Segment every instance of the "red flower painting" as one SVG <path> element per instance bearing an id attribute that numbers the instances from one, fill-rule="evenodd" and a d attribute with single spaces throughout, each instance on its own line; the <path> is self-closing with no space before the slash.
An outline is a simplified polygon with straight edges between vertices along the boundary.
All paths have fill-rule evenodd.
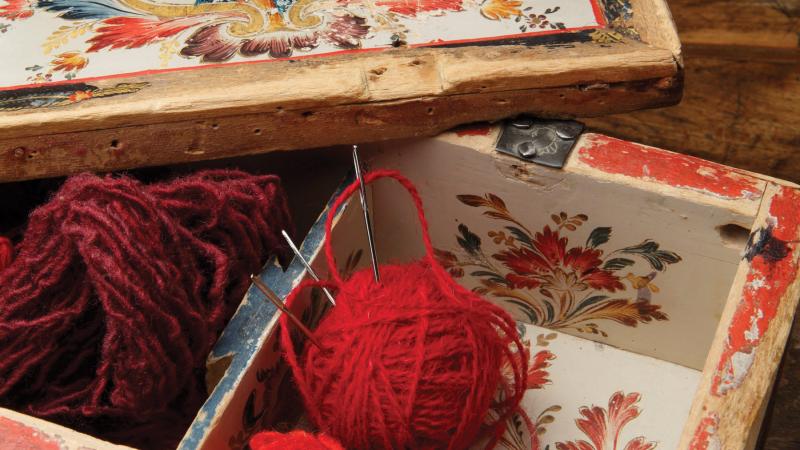
<path id="1" fill-rule="evenodd" d="M 657 447 L 655 442 L 648 442 L 642 435 L 629 441 L 622 446 L 619 440 L 621 431 L 626 425 L 639 416 L 641 411 L 636 405 L 641 397 L 639 393 L 632 393 L 625 395 L 622 391 L 618 391 L 610 398 L 607 409 L 596 406 L 581 408 L 579 412 L 582 417 L 576 420 L 577 427 L 588 437 L 590 442 L 583 440 L 563 442 L 556 443 L 556 450 L 651 450 Z"/>
<path id="2" fill-rule="evenodd" d="M 488 231 L 487 236 L 496 247 L 492 250 L 487 250 L 482 238 L 463 223 L 459 225 L 456 241 L 463 252 L 455 252 L 439 249 L 435 255 L 452 276 L 459 278 L 468 276 L 480 284 L 473 290 L 506 303 L 534 324 L 554 328 L 570 328 L 582 332 L 607 335 L 598 322 L 609 321 L 632 327 L 645 323 L 668 320 L 668 316 L 651 299 L 659 290 L 652 280 L 670 265 L 680 262 L 681 258 L 676 253 L 662 249 L 658 243 L 649 239 L 637 244 L 608 251 L 606 247 L 612 236 L 612 228 L 604 226 L 592 228 L 586 239 L 575 245 L 574 235 L 590 220 L 586 214 L 570 215 L 564 212 L 550 215 L 551 222 L 534 233 L 512 214 L 499 196 L 490 193 L 483 195 L 459 195 L 458 200 L 467 206 L 483 209 L 483 215 L 502 224 L 501 228 Z M 646 271 L 637 273 L 643 266 Z"/>

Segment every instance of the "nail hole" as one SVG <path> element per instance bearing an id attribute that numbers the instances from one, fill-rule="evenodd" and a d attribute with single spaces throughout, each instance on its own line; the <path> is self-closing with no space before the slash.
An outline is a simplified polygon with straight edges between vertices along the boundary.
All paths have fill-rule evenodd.
<path id="1" fill-rule="evenodd" d="M 719 234 L 723 244 L 728 247 L 738 249 L 744 249 L 749 238 L 750 230 L 738 224 L 724 224 L 726 225 L 717 226 L 716 229 Z"/>
<path id="2" fill-rule="evenodd" d="M 110 144 L 111 149 L 118 149 L 119 147 L 119 142 L 117 139 L 113 139 Z"/>
<path id="3" fill-rule="evenodd" d="M 314 113 L 311 111 L 306 111 L 301 114 L 303 116 L 301 117 L 307 118 L 311 117 Z"/>
<path id="4" fill-rule="evenodd" d="M 422 61 L 418 60 L 414 59 L 416 60 L 411 61 L 411 65 L 417 66 L 422 64 Z"/>
<path id="5" fill-rule="evenodd" d="M 212 122 L 211 127 L 213 130 L 217 130 L 219 128 L 219 124 L 217 123 L 213 123 Z"/>
<path id="6" fill-rule="evenodd" d="M 434 109 L 433 107 L 429 107 L 427 110 L 427 114 L 430 115 L 432 115 L 434 113 Z"/>
<path id="7" fill-rule="evenodd" d="M 253 130 L 253 133 L 256 135 L 261 135 L 262 131 L 260 128 L 257 128 Z"/>

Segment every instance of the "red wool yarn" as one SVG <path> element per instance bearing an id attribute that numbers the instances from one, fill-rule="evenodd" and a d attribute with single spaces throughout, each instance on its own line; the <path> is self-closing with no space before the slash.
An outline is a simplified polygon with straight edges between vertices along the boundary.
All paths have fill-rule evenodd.
<path id="1" fill-rule="evenodd" d="M 356 181 L 335 201 L 327 220 L 325 250 L 332 281 L 323 283 L 303 282 L 286 299 L 290 307 L 304 287 L 324 285 L 336 291 L 337 305 L 325 316 L 313 333 L 321 348 L 308 344 L 299 358 L 289 335 L 290 321 L 281 316 L 281 343 L 306 407 L 309 418 L 320 431 L 338 439 L 347 449 L 465 449 L 480 439 L 487 439 L 486 448 L 493 448 L 505 430 L 508 417 L 518 408 L 524 392 L 527 357 L 513 320 L 505 311 L 457 284 L 435 259 L 421 200 L 412 183 L 395 171 L 375 171 L 364 176 L 367 183 L 386 177 L 396 179 L 410 194 L 417 208 L 427 254 L 422 260 L 404 264 L 380 266 L 381 284 L 374 281 L 371 269 L 363 270 L 344 281 L 336 268 L 330 238 L 334 212 L 359 187 Z"/>
<path id="2" fill-rule="evenodd" d="M 287 433 L 283 433 L 271 431 L 267 431 L 258 433 L 251 438 L 249 443 L 251 450 L 346 450 L 334 439 L 325 435 L 321 435 L 315 436 L 306 432 L 300 431 L 294 431 Z"/>
<path id="3" fill-rule="evenodd" d="M 0 236 L 0 271 L 1 271 L 10 265 L 13 260 L 14 256 L 14 250 L 13 243 L 7 238 Z"/>
<path id="4" fill-rule="evenodd" d="M 51 200 L 32 212 L 15 261 L 0 274 L 0 404 L 116 442 L 144 448 L 173 449 L 205 398 L 203 377 L 205 359 L 217 337 L 249 286 L 248 275 L 261 267 L 269 255 L 285 248 L 279 230 L 292 228 L 286 199 L 278 177 L 252 175 L 237 171 L 206 171 L 173 181 L 146 185 L 127 177 L 81 175 L 68 179 Z"/>

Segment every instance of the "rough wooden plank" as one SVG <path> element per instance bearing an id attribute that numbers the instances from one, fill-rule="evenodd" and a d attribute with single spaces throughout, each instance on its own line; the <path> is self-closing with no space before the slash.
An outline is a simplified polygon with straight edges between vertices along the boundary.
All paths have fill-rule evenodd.
<path id="1" fill-rule="evenodd" d="M 588 43 L 551 47 L 498 46 L 445 49 L 411 49 L 380 54 L 366 54 L 297 61 L 286 61 L 165 73 L 128 79 L 105 80 L 96 84 L 100 87 L 110 87 L 122 82 L 149 83 L 146 87 L 129 96 L 100 98 L 68 106 L 4 112 L 0 117 L 0 138 L 28 136 L 147 124 L 230 115 L 285 111 L 312 110 L 342 105 L 351 105 L 419 98 L 540 88 L 550 88 L 592 83 L 613 83 L 676 76 L 677 68 L 672 52 L 631 41 L 625 41 L 608 46 Z M 209 79 L 225 80 L 217 83 L 209 83 Z"/>
<path id="2" fill-rule="evenodd" d="M 668 0 L 686 52 L 711 56 L 719 56 L 722 51 L 729 56 L 738 58 L 757 56 L 763 59 L 799 61 L 800 55 L 800 47 L 798 43 L 798 30 L 800 26 L 800 0 L 717 0 L 707 1 L 685 0 Z"/>
<path id="3" fill-rule="evenodd" d="M 763 62 L 743 62 L 719 59 L 699 59 L 688 55 L 686 61 L 684 100 L 680 105 L 659 110 L 643 111 L 622 115 L 607 116 L 586 121 L 589 126 L 606 134 L 690 154 L 725 164 L 794 181 L 800 181 L 800 65 Z"/>
<path id="4" fill-rule="evenodd" d="M 800 215 L 796 209 L 800 199 L 800 190 L 775 184 L 769 184 L 749 244 L 732 287 L 716 333 L 681 441 L 681 448 L 696 450 L 718 448 L 729 450 L 744 449 L 752 429 L 757 425 L 760 405 L 770 389 L 788 336 L 800 293 L 800 255 L 795 244 L 800 236 Z"/>
<path id="5" fill-rule="evenodd" d="M 51 134 L 29 138 L 0 139 L 0 181 L 11 181 L 69 174 L 86 170 L 104 171 L 219 158 L 301 147 L 306 148 L 436 134 L 459 124 L 486 119 L 495 120 L 525 112 L 568 116 L 604 114 L 609 108 L 619 111 L 637 110 L 647 105 L 671 104 L 681 91 L 679 79 L 662 78 L 640 82 L 596 85 L 582 85 L 566 88 L 521 90 L 505 92 L 459 95 L 356 105 L 347 105 L 304 111 L 282 111 L 150 124 L 81 132 Z"/>

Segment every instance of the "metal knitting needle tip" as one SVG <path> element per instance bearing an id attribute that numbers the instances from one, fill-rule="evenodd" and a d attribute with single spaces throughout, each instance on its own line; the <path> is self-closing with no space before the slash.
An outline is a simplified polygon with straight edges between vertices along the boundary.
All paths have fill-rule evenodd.
<path id="1" fill-rule="evenodd" d="M 312 344 L 319 348 L 322 348 L 318 341 L 314 338 L 311 331 L 286 307 L 281 299 L 255 275 L 251 275 L 251 280 L 256 287 L 281 311 L 283 312 L 306 337 Z"/>
<path id="2" fill-rule="evenodd" d="M 305 259 L 288 234 L 285 230 L 280 231 L 287 243 L 301 263 L 303 264 L 306 270 L 311 277 L 318 282 L 321 281 L 319 277 L 310 265 L 308 261 Z M 336 303 L 334 298 L 330 292 L 326 287 L 322 287 L 323 291 L 332 305 L 336 307 Z"/>
<path id="3" fill-rule="evenodd" d="M 359 184 L 359 194 L 364 217 L 373 271 L 375 281 L 380 283 L 380 276 L 378 268 L 378 263 L 372 226 L 366 196 L 366 190 L 362 175 L 358 154 L 358 146 L 353 144 L 353 160 L 355 173 Z"/>

